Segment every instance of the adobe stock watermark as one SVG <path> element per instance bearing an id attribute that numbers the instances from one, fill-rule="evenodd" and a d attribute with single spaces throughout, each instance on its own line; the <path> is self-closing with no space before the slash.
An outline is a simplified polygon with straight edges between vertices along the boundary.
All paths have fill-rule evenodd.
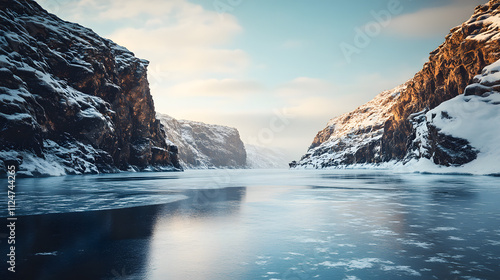
<path id="1" fill-rule="evenodd" d="M 51 13 L 56 14 L 60 11 L 61 4 L 60 4 L 59 0 L 42 0 L 44 1 L 40 1 L 40 4 L 47 10 Z"/>
<path id="2" fill-rule="evenodd" d="M 403 6 L 400 0 L 390 0 L 387 4 L 386 9 L 378 11 L 379 12 L 372 10 L 370 13 L 373 19 L 362 27 L 355 28 L 355 34 L 352 42 L 342 42 L 339 46 L 347 63 L 351 63 L 353 55 L 361 53 L 363 49 L 367 48 L 371 43 L 373 39 L 381 33 L 383 29 L 389 25 L 394 16 L 401 14 L 403 10 Z"/>
<path id="3" fill-rule="evenodd" d="M 8 184 L 6 193 L 8 198 L 7 205 L 7 211 L 8 215 L 7 220 L 7 228 L 9 232 L 7 242 L 10 246 L 8 249 L 9 253 L 7 255 L 8 259 L 7 262 L 9 266 L 7 271 L 14 273 L 16 272 L 16 224 L 17 220 L 16 213 L 16 195 L 15 191 L 16 185 L 16 168 L 13 164 L 6 167 L 8 169 L 7 173 L 8 177 L 7 180 Z"/>
<path id="4" fill-rule="evenodd" d="M 289 112 L 285 107 L 281 109 L 276 109 L 273 111 L 273 115 L 269 120 L 268 126 L 260 129 L 256 136 L 252 137 L 249 137 L 247 143 L 253 145 L 259 146 L 271 144 L 275 139 L 276 134 L 283 132 L 291 123 L 291 120 L 295 118 L 295 116 Z"/>
<path id="5" fill-rule="evenodd" d="M 213 6 L 216 11 L 219 15 L 220 19 L 223 20 L 226 13 L 230 13 L 234 11 L 235 8 L 241 5 L 244 1 L 245 0 L 216 0 L 213 2 Z"/>

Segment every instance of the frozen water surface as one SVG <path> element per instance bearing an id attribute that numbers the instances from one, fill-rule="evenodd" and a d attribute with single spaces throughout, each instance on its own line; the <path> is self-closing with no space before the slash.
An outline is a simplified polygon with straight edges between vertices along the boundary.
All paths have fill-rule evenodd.
<path id="1" fill-rule="evenodd" d="M 347 170 L 311 171 L 285 170 L 202 170 L 179 173 L 132 173 L 17 179 L 17 194 L 19 221 L 18 240 L 26 240 L 17 253 L 24 258 L 18 268 L 30 267 L 27 279 L 109 279 L 496 279 L 500 273 L 500 178 L 483 176 L 396 174 L 386 171 Z M 4 252 L 6 242 L 1 242 L 0 246 Z"/>

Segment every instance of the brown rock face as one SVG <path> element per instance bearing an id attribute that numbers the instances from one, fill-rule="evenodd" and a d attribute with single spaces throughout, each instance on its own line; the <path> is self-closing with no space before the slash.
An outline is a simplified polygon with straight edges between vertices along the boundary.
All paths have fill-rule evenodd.
<path id="1" fill-rule="evenodd" d="M 0 0 L 0 95 L 2 99 L 0 105 L 0 128 L 2 132 L 0 139 L 0 157 L 4 162 L 15 158 L 22 166 L 30 153 L 47 163 L 54 162 L 68 173 L 83 173 L 108 172 L 135 166 L 139 168 L 160 167 L 180 168 L 177 157 L 177 148 L 166 143 L 160 122 L 156 119 L 154 106 L 147 79 L 147 61 L 136 58 L 132 53 L 109 40 L 100 37 L 91 30 L 77 24 L 66 22 L 47 12 L 33 1 Z M 40 173 L 34 168 L 32 174 Z"/>
<path id="2" fill-rule="evenodd" d="M 499 32 L 498 28 L 483 19 L 500 13 L 500 1 L 496 0 L 484 5 L 476 7 L 474 14 L 469 20 L 460 26 L 453 28 L 447 36 L 445 42 L 430 54 L 429 60 L 410 82 L 406 90 L 402 92 L 398 104 L 393 107 L 390 119 L 385 122 L 382 143 L 383 162 L 393 159 L 402 159 L 406 154 L 409 142 L 411 142 L 412 127 L 408 118 L 411 114 L 419 112 L 425 109 L 432 109 L 444 101 L 448 100 L 464 92 L 466 86 L 470 84 L 474 76 L 480 73 L 484 67 L 500 59 L 500 40 L 493 38 Z"/>

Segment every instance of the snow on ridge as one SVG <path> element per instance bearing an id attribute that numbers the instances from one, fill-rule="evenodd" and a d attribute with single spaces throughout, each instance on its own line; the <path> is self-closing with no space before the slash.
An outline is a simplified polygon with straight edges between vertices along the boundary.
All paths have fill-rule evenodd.
<path id="1" fill-rule="evenodd" d="M 396 104 L 399 99 L 400 94 L 407 86 L 408 82 L 405 83 L 390 90 L 386 90 L 379 94 L 370 101 L 350 112 L 337 117 L 330 120 L 327 125 L 329 127 L 335 126 L 335 131 L 330 137 L 330 139 L 334 138 L 338 138 L 359 129 L 382 124 L 390 117 L 390 113 L 392 106 Z"/>
<path id="2" fill-rule="evenodd" d="M 467 37 L 467 39 L 485 42 L 490 41 L 496 41 L 500 39 L 500 14 L 496 13 L 494 9 L 497 5 L 493 3 L 487 3 L 487 4 L 479 6 L 469 20 L 466 21 L 463 25 L 475 28 L 479 28 L 476 30 L 480 30 L 483 32 L 475 32 Z M 460 28 L 455 28 L 456 33 Z"/>

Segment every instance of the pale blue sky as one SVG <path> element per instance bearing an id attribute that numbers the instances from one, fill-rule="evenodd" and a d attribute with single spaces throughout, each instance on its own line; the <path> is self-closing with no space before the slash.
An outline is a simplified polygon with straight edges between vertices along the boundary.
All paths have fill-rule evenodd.
<path id="1" fill-rule="evenodd" d="M 89 27 L 102 36 L 109 38 L 133 51 L 139 57 L 150 60 L 149 79 L 157 111 L 179 118 L 232 126 L 238 128 L 244 142 L 286 149 L 290 160 L 297 159 L 307 150 L 317 131 L 322 129 L 330 118 L 349 111 L 368 101 L 380 92 L 394 87 L 413 77 L 427 59 L 428 53 L 440 45 L 450 29 L 468 19 L 476 6 L 487 1 L 444 0 L 440 1 L 382 0 L 347 1 L 233 0 L 155 0 L 145 1 L 123 0 L 38 0 L 42 6 L 64 19 Z M 355 44 L 358 29 L 364 32 L 372 31 L 362 45 Z M 341 48 L 342 44 L 356 47 L 358 52 L 347 58 Z M 379 13 L 391 16 L 384 21 L 376 20 Z M 275 117 L 277 111 L 290 117 L 284 119 Z M 221 7 L 227 11 L 221 13 Z"/>

